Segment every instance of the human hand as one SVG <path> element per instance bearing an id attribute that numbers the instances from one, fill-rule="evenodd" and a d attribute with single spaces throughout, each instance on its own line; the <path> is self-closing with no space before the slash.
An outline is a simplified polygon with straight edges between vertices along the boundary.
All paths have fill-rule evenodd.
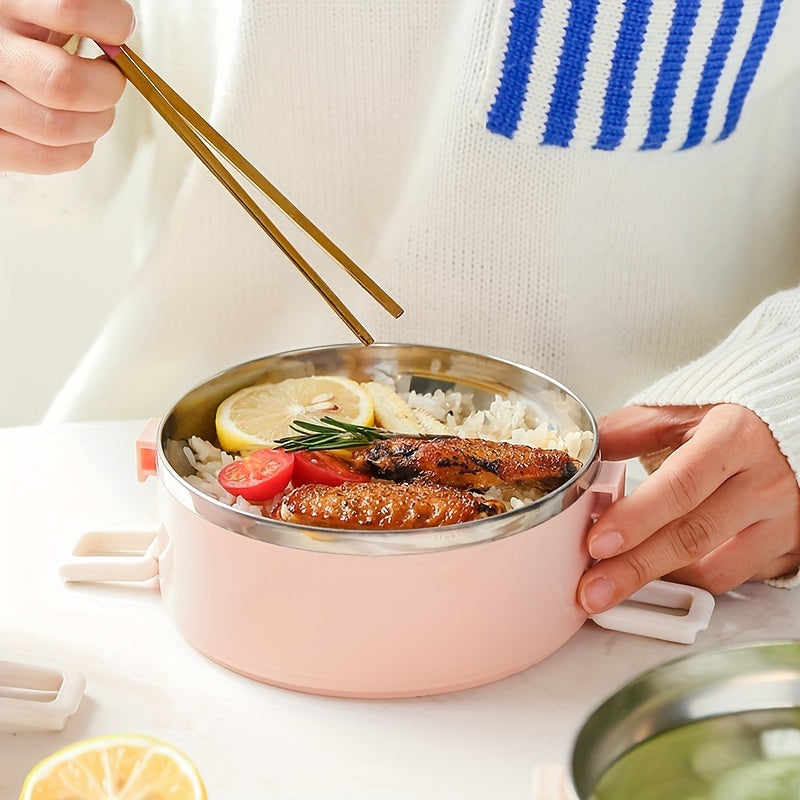
<path id="1" fill-rule="evenodd" d="M 748 581 L 790 574 L 800 563 L 800 490 L 794 473 L 780 450 L 769 428 L 756 414 L 739 405 L 721 404 L 708 406 L 630 407 L 617 410 L 599 421 L 601 450 L 604 460 L 622 460 L 667 451 L 666 460 L 631 493 L 612 504 L 593 525 L 587 540 L 590 553 L 597 561 L 582 577 L 578 589 L 578 599 L 588 613 L 597 613 L 619 603 L 652 579 L 662 577 L 704 588 L 717 595 Z"/>
<path id="2" fill-rule="evenodd" d="M 77 169 L 90 159 L 96 141 L 112 126 L 115 105 L 123 93 L 125 80 L 117 68 L 104 56 L 93 59 L 74 56 L 61 48 L 75 34 L 111 44 L 121 44 L 134 29 L 134 17 L 132 7 L 123 0 L 0 0 L 0 171 L 47 174 Z"/>

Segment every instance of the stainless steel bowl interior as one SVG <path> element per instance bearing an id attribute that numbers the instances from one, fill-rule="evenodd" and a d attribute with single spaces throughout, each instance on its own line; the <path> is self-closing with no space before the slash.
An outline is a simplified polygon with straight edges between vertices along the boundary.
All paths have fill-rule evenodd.
<path id="1" fill-rule="evenodd" d="M 594 787 L 610 767 L 627 752 L 661 733 L 705 719 L 752 712 L 772 712 L 775 719 L 784 718 L 790 711 L 796 720 L 800 706 L 800 640 L 763 642 L 719 648 L 681 658 L 647 672 L 627 684 L 597 707 L 581 728 L 573 747 L 570 767 L 573 786 L 581 800 L 591 797 Z"/>
<path id="2" fill-rule="evenodd" d="M 392 554 L 455 547 L 505 536 L 533 527 L 567 507 L 591 478 L 598 465 L 597 425 L 591 411 L 568 389 L 543 373 L 504 360 L 455 350 L 417 345 L 376 344 L 369 347 L 353 344 L 294 351 L 254 360 L 227 370 L 194 388 L 181 398 L 162 421 L 158 445 L 159 476 L 168 492 L 206 518 L 234 532 L 286 546 L 343 553 Z M 412 388 L 420 392 L 451 388 L 470 391 L 478 402 L 488 405 L 495 396 L 520 397 L 536 407 L 539 416 L 562 431 L 589 430 L 594 434 L 594 445 L 581 470 L 562 487 L 527 506 L 496 517 L 433 530 L 386 533 L 368 533 L 317 529 L 262 518 L 230 507 L 202 493 L 183 480 L 189 465 L 169 444 L 195 435 L 217 444 L 215 428 L 216 409 L 223 400 L 239 389 L 259 383 L 316 374 L 342 375 L 360 381 L 391 379 L 401 392 Z"/>

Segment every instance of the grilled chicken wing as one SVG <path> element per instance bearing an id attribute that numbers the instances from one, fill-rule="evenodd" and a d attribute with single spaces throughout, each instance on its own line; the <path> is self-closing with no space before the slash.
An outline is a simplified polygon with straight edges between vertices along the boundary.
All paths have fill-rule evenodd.
<path id="1" fill-rule="evenodd" d="M 478 491 L 503 484 L 521 485 L 546 491 L 553 490 L 575 474 L 581 465 L 562 450 L 536 448 L 519 444 L 453 437 L 426 439 L 403 436 L 397 436 L 376 442 L 368 447 L 353 451 L 352 463 L 356 468 L 380 478 L 401 481 L 421 480 L 442 485 Z"/>
<path id="2" fill-rule="evenodd" d="M 308 484 L 295 488 L 284 497 L 280 509 L 280 518 L 286 521 L 323 527 L 380 530 L 402 530 L 433 527 L 464 522 L 500 513 L 506 508 L 500 501 L 486 500 L 471 493 L 448 487 L 417 482 L 405 484 L 379 480 L 361 483 L 348 482 L 338 486 Z"/>

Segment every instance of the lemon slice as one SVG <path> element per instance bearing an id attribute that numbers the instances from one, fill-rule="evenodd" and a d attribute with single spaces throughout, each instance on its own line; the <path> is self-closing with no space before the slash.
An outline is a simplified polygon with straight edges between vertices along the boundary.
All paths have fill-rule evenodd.
<path id="1" fill-rule="evenodd" d="M 26 777 L 19 800 L 54 800 L 59 797 L 74 800 L 187 800 L 206 800 L 206 791 L 196 768 L 187 757 L 172 746 L 151 737 L 137 734 L 118 734 L 82 740 L 52 754 L 37 764 Z"/>
<path id="2" fill-rule="evenodd" d="M 275 444 L 275 440 L 293 434 L 291 423 L 297 419 L 316 421 L 326 416 L 360 425 L 372 425 L 374 416 L 372 398 L 358 382 L 338 376 L 309 376 L 247 387 L 233 394 L 219 405 L 216 416 L 216 429 L 221 449 L 231 452 L 245 452 Z"/>

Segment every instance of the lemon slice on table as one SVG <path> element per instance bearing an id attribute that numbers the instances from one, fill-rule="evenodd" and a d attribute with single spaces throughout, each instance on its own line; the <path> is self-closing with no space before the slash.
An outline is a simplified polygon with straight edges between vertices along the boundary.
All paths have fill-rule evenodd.
<path id="1" fill-rule="evenodd" d="M 301 378 L 290 378 L 279 382 L 254 385 L 236 392 L 221 403 L 216 413 L 216 429 L 221 449 L 231 452 L 244 452 L 275 445 L 275 440 L 293 434 L 291 423 L 297 419 L 315 421 L 327 416 L 360 425 L 372 425 L 374 417 L 372 398 L 358 382 L 338 376 L 310 376 Z"/>
<path id="2" fill-rule="evenodd" d="M 54 800 L 59 797 L 74 800 L 187 800 L 206 800 L 206 792 L 198 771 L 188 758 L 171 745 L 148 736 L 136 734 L 117 734 L 82 740 L 55 752 L 37 764 L 26 777 L 19 800 Z"/>

